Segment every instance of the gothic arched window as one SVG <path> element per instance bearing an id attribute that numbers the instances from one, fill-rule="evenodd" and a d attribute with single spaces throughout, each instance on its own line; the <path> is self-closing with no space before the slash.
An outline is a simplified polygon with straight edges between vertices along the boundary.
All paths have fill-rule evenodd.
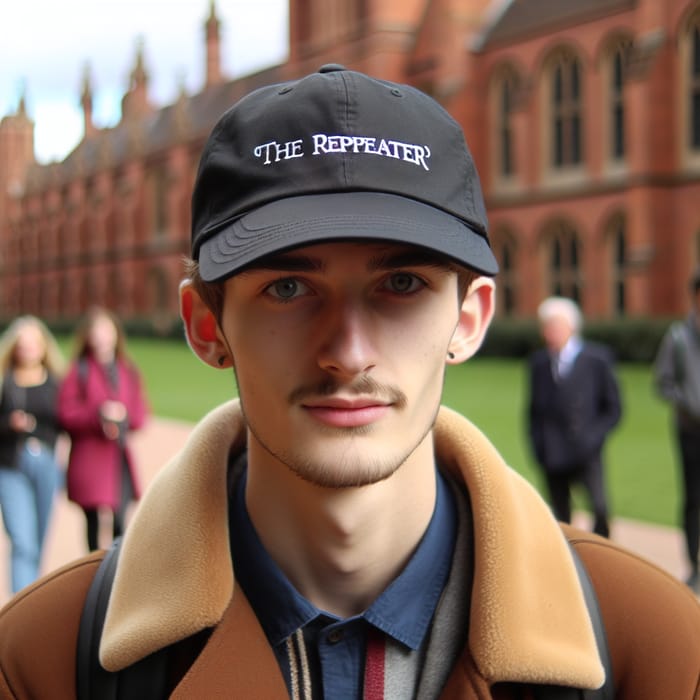
<path id="1" fill-rule="evenodd" d="M 551 66 L 550 83 L 551 106 L 550 104 L 552 141 L 551 146 L 552 167 L 559 168 L 577 165 L 582 162 L 582 105 L 581 66 L 579 61 L 571 52 L 560 52 Z"/>
<path id="2" fill-rule="evenodd" d="M 548 246 L 550 293 L 554 295 L 568 297 L 580 304 L 581 296 L 580 246 L 579 239 L 574 229 L 566 223 L 560 222 L 551 228 L 548 238 Z"/>

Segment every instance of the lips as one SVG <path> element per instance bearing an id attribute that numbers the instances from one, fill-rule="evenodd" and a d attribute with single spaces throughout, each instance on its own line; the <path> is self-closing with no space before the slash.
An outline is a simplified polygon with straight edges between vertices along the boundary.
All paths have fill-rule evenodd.
<path id="1" fill-rule="evenodd" d="M 347 428 L 367 426 L 378 421 L 389 412 L 391 404 L 384 403 L 375 399 L 357 398 L 353 399 L 333 398 L 326 398 L 314 403 L 305 402 L 303 407 L 311 417 L 323 424 L 333 427 Z"/>

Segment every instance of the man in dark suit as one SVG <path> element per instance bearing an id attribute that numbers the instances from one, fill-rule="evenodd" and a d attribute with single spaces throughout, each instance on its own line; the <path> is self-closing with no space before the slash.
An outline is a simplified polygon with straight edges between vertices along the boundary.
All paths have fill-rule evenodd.
<path id="1" fill-rule="evenodd" d="M 594 532 L 607 537 L 609 533 L 607 501 L 602 456 L 604 442 L 621 417 L 620 393 L 615 375 L 612 355 L 607 347 L 582 340 L 580 333 L 583 318 L 578 306 L 568 298 L 550 297 L 538 307 L 538 318 L 545 347 L 535 352 L 530 359 L 529 433 L 535 456 L 544 472 L 553 512 L 560 521 L 571 522 L 571 486 L 578 482 L 588 491 L 594 516 Z"/>

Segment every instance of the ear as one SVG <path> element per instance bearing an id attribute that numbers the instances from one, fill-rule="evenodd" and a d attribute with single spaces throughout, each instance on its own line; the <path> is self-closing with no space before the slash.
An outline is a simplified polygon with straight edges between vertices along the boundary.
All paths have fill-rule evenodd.
<path id="1" fill-rule="evenodd" d="M 193 351 L 204 363 L 216 368 L 231 367 L 232 363 L 226 343 L 213 313 L 203 301 L 192 285 L 190 280 L 182 280 L 179 288 L 180 314 L 183 321 L 188 344 Z"/>
<path id="2" fill-rule="evenodd" d="M 492 279 L 487 277 L 479 277 L 473 281 L 468 290 L 460 310 L 460 315 L 458 323 L 448 348 L 449 352 L 454 356 L 447 360 L 448 364 L 459 364 L 473 356 L 481 345 L 493 316 L 495 307 L 495 285 Z"/>

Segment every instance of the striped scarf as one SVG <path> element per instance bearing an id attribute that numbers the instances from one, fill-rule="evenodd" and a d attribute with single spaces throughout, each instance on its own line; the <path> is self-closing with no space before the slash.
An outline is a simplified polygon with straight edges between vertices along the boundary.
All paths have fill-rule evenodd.
<path id="1" fill-rule="evenodd" d="M 415 687 L 420 666 L 419 661 L 425 656 L 419 652 L 408 652 L 401 646 L 375 627 L 368 627 L 365 662 L 363 700 L 382 700 L 389 698 L 415 697 Z M 286 640 L 286 646 L 290 671 L 290 688 L 292 700 L 312 700 L 314 693 L 312 676 L 303 632 L 300 628 Z"/>

